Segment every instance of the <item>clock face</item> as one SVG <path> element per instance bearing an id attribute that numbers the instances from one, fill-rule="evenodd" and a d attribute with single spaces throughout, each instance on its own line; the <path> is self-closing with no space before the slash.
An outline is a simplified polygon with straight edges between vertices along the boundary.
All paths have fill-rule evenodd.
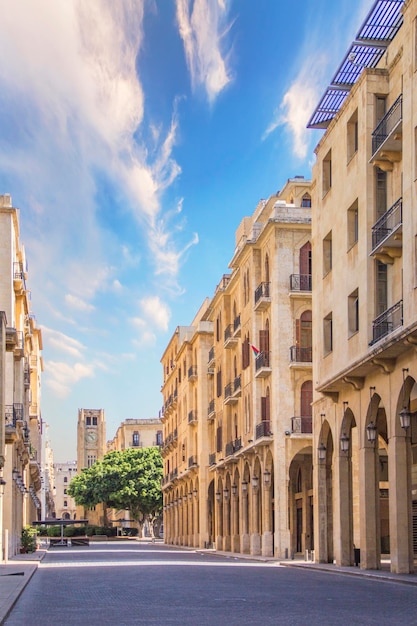
<path id="1" fill-rule="evenodd" d="M 96 442 L 97 438 L 97 433 L 94 431 L 87 431 L 85 437 L 85 438 L 88 443 L 92 443 Z"/>

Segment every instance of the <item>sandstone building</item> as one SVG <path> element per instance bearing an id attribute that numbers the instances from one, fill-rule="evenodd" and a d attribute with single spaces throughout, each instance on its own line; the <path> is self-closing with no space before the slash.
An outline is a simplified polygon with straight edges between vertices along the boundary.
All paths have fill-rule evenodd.
<path id="1" fill-rule="evenodd" d="M 314 433 L 316 558 L 320 561 L 352 565 L 355 547 L 360 550 L 361 568 L 380 568 L 382 555 L 390 556 L 392 572 L 411 572 L 417 547 L 417 374 L 416 352 L 417 338 L 417 198 L 416 194 L 417 162 L 417 111 L 413 98 L 417 91 L 417 2 L 393 0 L 374 5 L 310 121 L 310 127 L 325 128 L 325 132 L 316 149 L 317 158 L 313 173 L 313 309 Z"/>

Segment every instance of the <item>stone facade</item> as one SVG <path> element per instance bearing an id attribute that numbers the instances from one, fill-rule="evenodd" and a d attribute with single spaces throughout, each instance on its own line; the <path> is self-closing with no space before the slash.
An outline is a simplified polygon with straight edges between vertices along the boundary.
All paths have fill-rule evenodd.
<path id="1" fill-rule="evenodd" d="M 204 304 L 190 327 L 178 327 L 163 356 L 164 434 L 165 475 L 163 484 L 165 512 L 165 541 L 181 545 L 215 546 L 219 550 L 282 557 L 313 548 L 312 514 L 311 419 L 312 384 L 311 303 L 311 210 L 310 181 L 297 177 L 289 180 L 282 191 L 259 204 L 251 217 L 244 218 L 237 230 L 235 252 L 230 265 L 231 273 L 223 276 L 212 299 Z"/>
<path id="2" fill-rule="evenodd" d="M 10 195 L 1 195 L 0 200 L 0 474 L 1 478 L 0 513 L 0 558 L 19 552 L 22 527 L 41 518 L 42 430 L 40 403 L 41 374 L 43 367 L 42 352 L 42 336 L 30 307 L 30 295 L 28 291 L 25 250 L 20 241 L 18 209 L 13 208 Z"/>
<path id="3" fill-rule="evenodd" d="M 107 442 L 107 451 L 119 450 L 120 451 L 129 448 L 137 448 L 158 446 L 162 446 L 162 423 L 159 418 L 149 419 L 135 419 L 131 418 L 123 421 L 118 428 L 113 439 Z"/>
<path id="4" fill-rule="evenodd" d="M 316 559 L 348 566 L 354 562 L 354 547 L 360 549 L 361 568 L 379 569 L 383 553 L 390 555 L 392 572 L 412 572 L 417 543 L 417 367 L 416 359 L 417 331 L 416 191 L 417 111 L 413 103 L 417 87 L 416 28 L 417 1 L 404 2 L 402 25 L 375 68 L 365 69 L 351 90 L 339 112 L 334 116 L 316 149 L 317 158 L 313 174 L 313 264 L 314 428 Z M 410 426 L 402 429 L 400 417 L 412 418 Z"/>
<path id="5" fill-rule="evenodd" d="M 77 465 L 78 471 L 90 467 L 98 460 L 102 459 L 106 451 L 106 425 L 104 411 L 103 409 L 85 409 L 81 408 L 78 412 L 77 435 Z M 78 519 L 88 519 L 89 523 L 95 525 L 104 525 L 104 513 L 102 505 L 98 505 L 92 509 L 85 510 L 83 506 L 77 506 L 76 514 Z"/>
<path id="6" fill-rule="evenodd" d="M 77 474 L 77 465 L 76 461 L 66 461 L 68 462 L 54 464 L 54 492 L 55 516 L 59 519 L 77 519 L 77 514 L 75 501 L 67 493 L 67 489 L 71 481 Z"/>

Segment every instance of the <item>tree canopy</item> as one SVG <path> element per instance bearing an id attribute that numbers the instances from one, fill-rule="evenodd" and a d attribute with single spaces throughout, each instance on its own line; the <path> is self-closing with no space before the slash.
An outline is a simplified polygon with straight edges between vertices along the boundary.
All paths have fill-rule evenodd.
<path id="1" fill-rule="evenodd" d="M 148 448 L 131 448 L 121 451 L 113 451 L 105 455 L 102 460 L 97 461 L 89 468 L 84 469 L 72 479 L 68 489 L 68 494 L 75 499 L 76 504 L 90 508 L 103 502 L 105 508 L 122 509 L 129 509 L 133 519 L 139 522 L 142 516 L 149 519 L 151 526 L 162 510 L 162 502 L 161 481 L 163 473 L 163 461 L 159 450 L 156 446 Z"/>

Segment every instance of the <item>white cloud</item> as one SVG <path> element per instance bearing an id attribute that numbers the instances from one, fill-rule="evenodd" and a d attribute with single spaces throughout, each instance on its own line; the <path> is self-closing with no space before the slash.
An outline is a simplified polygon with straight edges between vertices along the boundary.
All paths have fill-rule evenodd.
<path id="1" fill-rule="evenodd" d="M 84 378 L 90 378 L 94 376 L 94 370 L 93 366 L 80 363 L 76 363 L 70 366 L 68 363 L 55 361 L 48 361 L 45 365 L 45 383 L 58 397 L 63 398 L 67 397 L 70 393 L 74 385 Z"/>
<path id="2" fill-rule="evenodd" d="M 79 311 L 88 312 L 92 311 L 96 308 L 94 306 L 86 302 L 80 298 L 76 296 L 69 294 L 65 294 L 65 301 L 70 307 Z"/>
<path id="3" fill-rule="evenodd" d="M 205 89 L 210 104 L 214 101 L 218 95 L 232 80 L 231 70 L 228 64 L 228 52 L 224 53 L 224 40 L 231 26 L 227 24 L 228 12 L 227 3 L 223 0 L 176 0 L 176 10 L 179 32 L 184 44 L 185 55 L 190 74 L 193 87 L 201 86 Z"/>
<path id="4" fill-rule="evenodd" d="M 86 349 L 84 345 L 80 341 L 61 332 L 51 328 L 42 325 L 41 327 L 43 339 L 46 345 L 59 351 L 68 354 L 77 358 L 82 358 L 83 353 Z"/>
<path id="5" fill-rule="evenodd" d="M 140 305 L 145 317 L 150 322 L 159 329 L 165 331 L 168 329 L 171 313 L 169 307 L 157 296 L 150 296 L 140 300 Z"/>

